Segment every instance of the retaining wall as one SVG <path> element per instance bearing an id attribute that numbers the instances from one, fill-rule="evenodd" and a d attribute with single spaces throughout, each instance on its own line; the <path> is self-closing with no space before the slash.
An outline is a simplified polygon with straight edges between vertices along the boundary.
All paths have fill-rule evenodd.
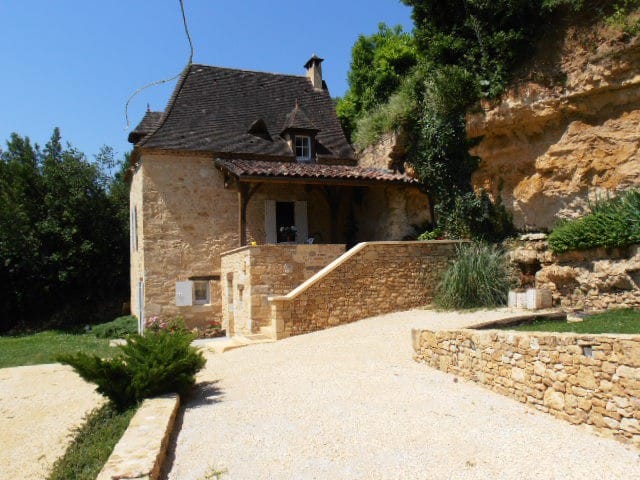
<path id="1" fill-rule="evenodd" d="M 431 302 L 439 275 L 455 256 L 455 247 L 459 242 L 449 241 L 411 242 L 367 242 L 359 244 L 343 255 L 291 292 L 284 296 L 270 297 L 272 328 L 277 339 L 302 334 L 377 315 L 417 307 Z"/>
<path id="2" fill-rule="evenodd" d="M 481 383 L 496 391 L 575 424 L 588 424 L 607 436 L 630 442 L 640 447 L 640 336 L 624 335 L 589 335 L 511 332 L 499 330 L 476 331 L 471 330 L 439 331 L 413 330 L 415 359 L 438 369 Z"/>

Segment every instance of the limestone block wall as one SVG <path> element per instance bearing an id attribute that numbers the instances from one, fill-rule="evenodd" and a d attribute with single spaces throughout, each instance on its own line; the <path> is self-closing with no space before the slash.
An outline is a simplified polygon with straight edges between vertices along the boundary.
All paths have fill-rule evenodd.
<path id="1" fill-rule="evenodd" d="M 512 332 L 499 330 L 465 330 L 445 331 L 413 330 L 413 338 L 416 361 L 425 363 L 433 367 L 477 382 L 529 405 L 575 424 L 589 424 L 601 433 L 640 446 L 640 336 L 622 335 L 590 335 Z"/>
<path id="2" fill-rule="evenodd" d="M 143 229 L 141 237 L 145 287 L 145 314 L 147 318 L 156 315 L 169 318 L 179 315 L 183 316 L 190 327 L 203 326 L 214 320 L 221 321 L 220 288 L 220 254 L 238 245 L 238 203 L 237 192 L 225 188 L 222 176 L 215 168 L 211 157 L 205 156 L 169 155 L 143 152 L 138 170 L 134 175 L 133 182 L 141 182 L 142 192 Z M 211 304 L 177 307 L 175 301 L 176 282 L 194 278 L 209 278 Z"/>
<path id="3" fill-rule="evenodd" d="M 427 242 L 373 242 L 361 243 L 333 262 L 287 295 L 270 298 L 272 328 L 277 339 L 323 329 L 368 317 L 428 304 L 432 299 L 437 278 L 455 256 L 455 246 L 460 242 L 446 241 Z"/>
<path id="4" fill-rule="evenodd" d="M 272 245 L 247 246 L 227 252 L 221 255 L 222 303 L 223 327 L 231 334 L 248 334 L 256 332 L 262 327 L 269 327 L 271 323 L 269 297 L 275 295 L 285 295 L 345 252 L 345 244 L 329 244 L 295 245 L 281 244 Z"/>
<path id="5" fill-rule="evenodd" d="M 360 203 L 354 206 L 357 231 L 356 237 L 358 241 L 378 241 L 414 239 L 423 232 L 425 223 L 431 221 L 428 196 L 417 188 L 402 186 L 390 185 L 388 186 L 377 186 L 367 188 Z"/>
<path id="6" fill-rule="evenodd" d="M 388 169 L 393 168 L 399 160 L 403 158 L 405 154 L 404 135 L 400 135 L 396 131 L 382 136 L 378 142 L 363 149 L 358 152 L 358 164 L 363 167 L 379 168 Z"/>

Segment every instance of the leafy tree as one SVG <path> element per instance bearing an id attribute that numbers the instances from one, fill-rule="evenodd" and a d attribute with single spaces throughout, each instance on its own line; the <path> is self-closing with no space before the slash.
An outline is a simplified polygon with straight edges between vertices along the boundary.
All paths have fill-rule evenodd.
<path id="1" fill-rule="evenodd" d="M 60 132 L 56 127 L 44 150 L 32 145 L 28 137 L 12 134 L 0 159 L 0 285 L 5 293 L 0 302 L 0 330 L 17 325 L 54 320 L 60 324 L 102 320 L 116 312 L 100 311 L 102 305 L 123 297 L 127 289 L 128 256 L 127 225 L 124 221 L 123 187 L 121 177 L 112 179 L 105 168 L 105 158 L 113 159 L 113 152 L 107 148 L 102 149 L 97 162 L 89 162 L 84 155 L 69 145 L 63 147 Z"/>
<path id="2" fill-rule="evenodd" d="M 402 26 L 389 27 L 384 23 L 379 23 L 377 32 L 369 36 L 361 35 L 353 46 L 351 67 L 348 76 L 349 90 L 343 98 L 338 101 L 337 112 L 345 130 L 349 135 L 355 126 L 355 122 L 362 112 L 366 112 L 385 102 L 400 85 L 403 79 L 417 63 L 417 53 L 412 35 L 403 31 Z"/>

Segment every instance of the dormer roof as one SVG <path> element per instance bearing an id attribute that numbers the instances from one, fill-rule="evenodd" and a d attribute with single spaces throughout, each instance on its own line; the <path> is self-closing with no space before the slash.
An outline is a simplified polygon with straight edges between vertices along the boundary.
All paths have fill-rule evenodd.
<path id="1" fill-rule="evenodd" d="M 299 131 L 303 131 L 311 133 L 316 133 L 320 131 L 308 117 L 300 106 L 297 100 L 294 107 L 287 115 L 281 133 L 294 130 Z"/>

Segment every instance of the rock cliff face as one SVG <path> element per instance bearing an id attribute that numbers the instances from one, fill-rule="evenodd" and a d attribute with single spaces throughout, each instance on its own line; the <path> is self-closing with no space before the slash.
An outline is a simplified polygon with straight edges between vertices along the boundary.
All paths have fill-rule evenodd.
<path id="1" fill-rule="evenodd" d="M 495 198 L 501 197 L 506 207 L 513 212 L 515 225 L 522 230 L 551 229 L 560 218 L 570 218 L 583 212 L 589 201 L 603 194 L 640 184 L 640 38 L 630 38 L 606 28 L 591 26 L 569 27 L 552 38 L 546 39 L 529 70 L 529 79 L 521 81 L 507 93 L 497 105 L 485 105 L 482 112 L 468 116 L 468 135 L 483 139 L 472 152 L 482 158 L 480 165 L 473 178 L 474 187 L 487 189 Z"/>

